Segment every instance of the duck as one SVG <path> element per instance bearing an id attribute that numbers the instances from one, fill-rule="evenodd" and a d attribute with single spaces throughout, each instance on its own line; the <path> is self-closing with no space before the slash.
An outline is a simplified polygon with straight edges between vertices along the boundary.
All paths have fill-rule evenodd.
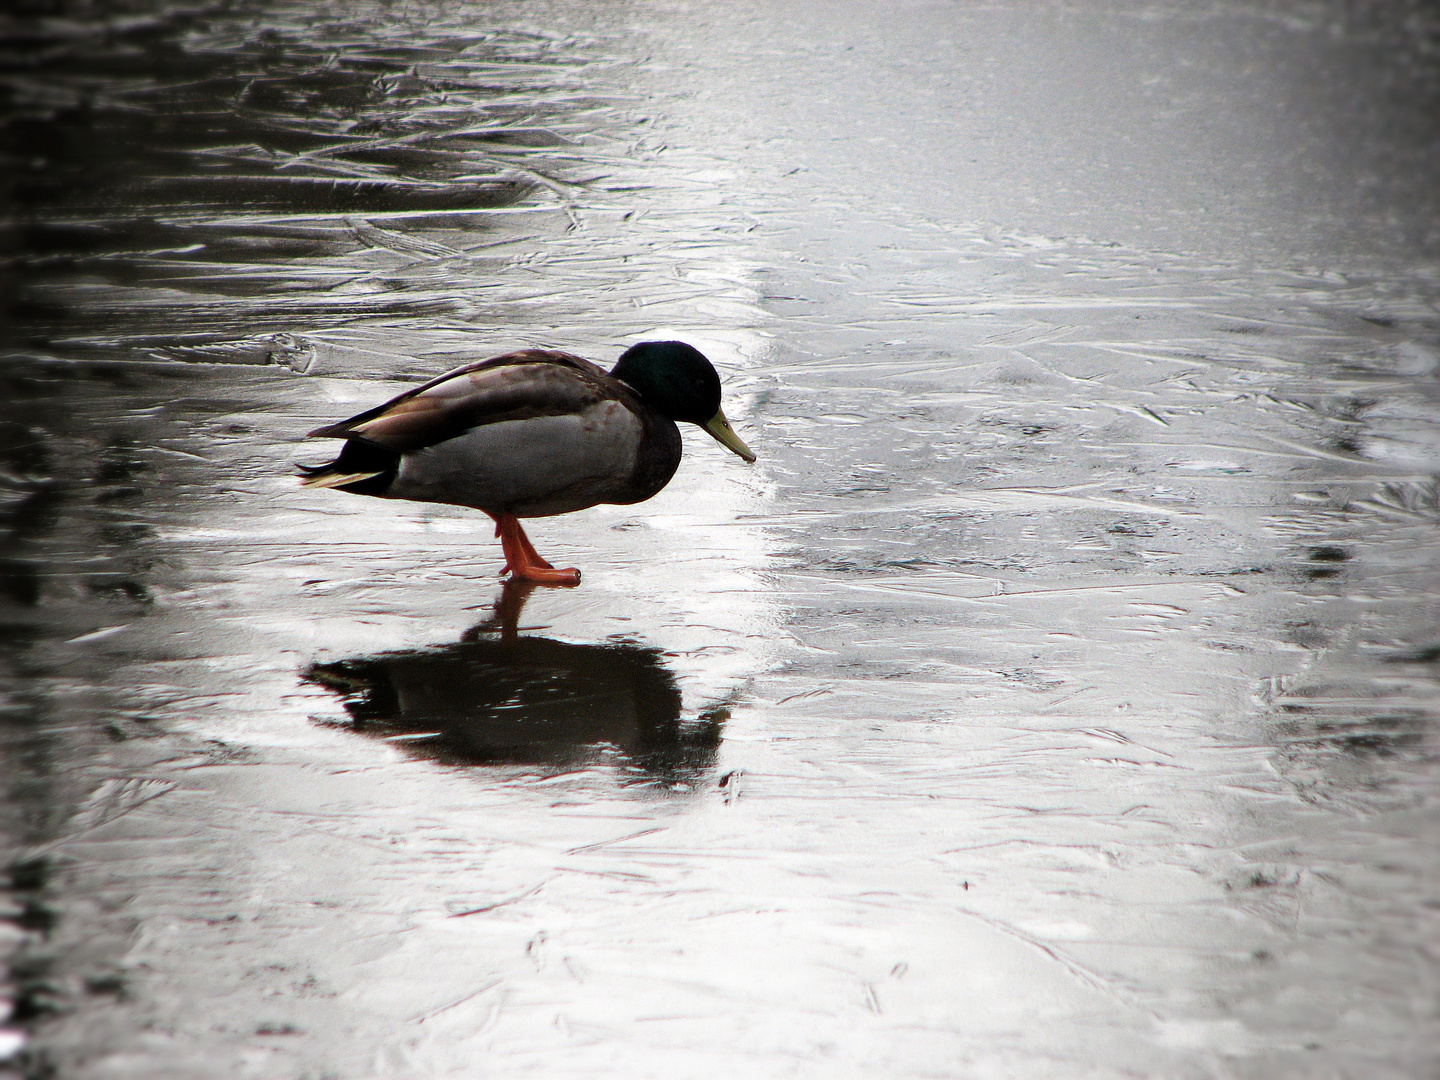
<path id="1" fill-rule="evenodd" d="M 694 424 L 749 464 L 757 459 L 723 414 L 719 375 L 701 351 L 681 341 L 645 341 L 626 349 L 609 372 L 586 359 L 558 350 L 528 348 L 461 366 L 351 418 L 310 431 L 306 437 L 345 440 L 337 456 L 325 465 L 299 466 L 301 486 L 383 498 L 458 505 L 478 509 L 493 518 L 505 561 L 501 576 L 550 586 L 578 586 L 582 573 L 576 568 L 557 569 L 537 553 L 519 520 L 571 513 L 603 503 L 625 505 L 646 501 L 666 487 L 683 457 L 679 422 Z"/>

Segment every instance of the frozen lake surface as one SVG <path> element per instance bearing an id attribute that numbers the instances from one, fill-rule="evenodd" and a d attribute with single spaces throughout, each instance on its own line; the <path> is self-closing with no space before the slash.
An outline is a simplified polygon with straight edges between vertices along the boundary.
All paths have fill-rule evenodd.
<path id="1" fill-rule="evenodd" d="M 158 1 L 106 16 L 12 18 L 4 51 L 8 319 L 0 412 L 3 921 L 14 1009 L 0 1044 L 14 1077 L 341 1080 L 377 1077 L 1416 1078 L 1440 1071 L 1437 861 L 1437 475 L 1440 458 L 1440 21 L 1425 4 L 1018 2 L 283 3 L 168 8 Z M 537 547 L 586 575 L 576 590 L 500 588 L 500 550 L 482 513 L 299 489 L 292 464 L 325 455 L 302 435 L 462 362 L 536 344 L 610 363 L 630 342 L 670 336 L 693 342 L 722 370 L 728 415 L 760 457 L 751 468 L 691 431 L 679 476 L 653 501 L 533 522 Z"/>

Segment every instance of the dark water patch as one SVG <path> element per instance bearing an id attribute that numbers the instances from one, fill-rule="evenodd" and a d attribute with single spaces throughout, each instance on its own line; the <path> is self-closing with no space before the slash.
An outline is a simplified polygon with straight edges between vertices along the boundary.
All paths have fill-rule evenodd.
<path id="1" fill-rule="evenodd" d="M 1411 651 L 1388 655 L 1383 658 L 1387 663 L 1400 664 L 1433 664 L 1440 663 L 1440 643 L 1427 646 Z"/>
<path id="2" fill-rule="evenodd" d="M 0 159 L 9 162 L 0 243 L 7 255 L 6 334 L 17 344 L 69 352 L 116 347 L 119 329 L 223 337 L 354 320 L 456 312 L 454 301 L 441 297 L 385 298 L 383 286 L 323 305 L 284 305 L 279 318 L 256 327 L 249 307 L 233 307 L 223 299 L 340 287 L 375 267 L 354 264 L 322 275 L 295 262 L 370 250 L 370 245 L 341 219 L 349 215 L 467 213 L 470 231 L 488 227 L 474 217 L 533 201 L 566 204 L 565 190 L 597 176 L 576 141 L 581 116 L 605 100 L 573 93 L 577 69 L 545 34 L 491 29 L 462 6 L 442 6 L 399 37 L 387 33 L 386 4 L 360 5 L 339 22 L 319 21 L 305 5 L 253 2 L 199 7 L 145 7 L 132 21 L 114 9 L 62 4 L 13 16 L 0 55 Z M 236 220 L 258 214 L 282 219 L 259 225 Z M 179 304 L 165 291 L 178 288 L 195 295 Z M 256 267 L 260 255 L 285 265 Z"/>
<path id="3" fill-rule="evenodd" d="M 504 179 L 486 183 L 464 182 L 431 182 L 407 179 L 376 179 L 326 176 L 244 175 L 213 176 L 188 175 L 168 178 L 145 178 L 118 192 L 117 197 L 123 204 L 144 206 L 147 213 L 199 212 L 241 206 L 249 210 L 317 211 L 336 214 L 374 212 L 479 209 L 512 205 L 529 193 L 533 185 L 521 180 Z"/>
<path id="4" fill-rule="evenodd" d="M 6 869 L 10 879 L 10 887 L 16 891 L 29 892 L 37 891 L 43 888 L 49 879 L 53 864 L 49 857 L 41 855 L 33 857 L 17 859 Z"/>
<path id="5" fill-rule="evenodd" d="M 70 988 L 65 982 L 51 976 L 55 966 L 54 958 L 46 956 L 24 956 L 13 959 L 9 968 L 16 990 L 10 1019 L 23 1024 L 46 1019 L 68 1012 L 74 1006 Z"/>
<path id="6" fill-rule="evenodd" d="M 1351 554 L 1347 549 L 1332 545 L 1322 545 L 1309 549 L 1306 553 L 1306 558 L 1309 564 L 1303 570 L 1304 576 L 1311 580 L 1323 580 L 1337 577 L 1342 574 L 1342 565 L 1350 560 Z"/>
<path id="7" fill-rule="evenodd" d="M 1394 757 L 1415 757 L 1424 753 L 1434 730 L 1434 718 L 1414 710 L 1401 714 L 1360 715 L 1355 717 L 1327 718 L 1325 710 L 1313 710 L 1303 706 L 1286 709 L 1287 715 L 1300 717 L 1302 722 L 1283 738 L 1282 743 L 1289 752 L 1306 751 L 1316 754 L 1341 753 L 1360 759 Z M 1320 718 L 1311 717 L 1311 712 L 1318 712 Z"/>
<path id="8" fill-rule="evenodd" d="M 38 603 L 40 596 L 40 577 L 34 565 L 22 560 L 0 560 L 0 596 L 12 603 L 26 607 L 33 607 Z"/>

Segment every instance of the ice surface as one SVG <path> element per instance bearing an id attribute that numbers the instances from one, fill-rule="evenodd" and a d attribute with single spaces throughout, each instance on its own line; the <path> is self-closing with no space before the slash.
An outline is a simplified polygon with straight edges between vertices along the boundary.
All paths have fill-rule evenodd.
<path id="1" fill-rule="evenodd" d="M 1436 540 L 1440 25 L 1424 5 L 648 2 L 614 5 L 261 4 L 16 21 L 6 58 L 12 304 L 3 377 L 3 827 L 9 872 L 0 931 L 14 1007 L 0 1040 L 15 1075 L 99 1078 L 641 1077 L 1417 1077 L 1436 1073 Z M 323 456 L 302 434 L 460 362 L 531 344 L 565 348 L 608 364 L 632 341 L 691 340 L 722 369 L 727 413 L 760 458 L 750 469 L 698 434 L 675 481 L 653 501 L 536 522 L 530 534 L 550 559 L 585 570 L 577 590 L 501 590 L 499 547 L 483 514 L 297 488 L 291 464 Z"/>

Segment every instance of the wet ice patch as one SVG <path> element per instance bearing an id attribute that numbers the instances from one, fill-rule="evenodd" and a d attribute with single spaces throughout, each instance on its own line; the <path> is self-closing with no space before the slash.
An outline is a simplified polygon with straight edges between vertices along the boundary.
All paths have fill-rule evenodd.
<path id="1" fill-rule="evenodd" d="M 1155 1026 L 1155 1039 L 1159 1044 L 1176 1049 L 1199 1050 L 1234 1056 L 1247 1056 L 1262 1050 L 1282 1048 L 1273 1040 L 1260 1037 L 1238 1019 L 1195 1020 L 1157 1020 Z"/>
<path id="2" fill-rule="evenodd" d="M 1073 920 L 1058 920 L 1054 921 L 1036 920 L 1028 920 L 1015 923 L 1016 928 L 1025 933 L 1038 939 L 1056 941 L 1080 941 L 1087 940 L 1095 936 L 1095 930 L 1091 925 Z"/>
<path id="3" fill-rule="evenodd" d="M 1250 468 L 1232 459 L 1199 459 L 1185 460 L 1168 461 L 1165 465 L 1169 468 L 1198 472 L 1216 472 L 1228 474 L 1241 474 L 1251 472 Z"/>

